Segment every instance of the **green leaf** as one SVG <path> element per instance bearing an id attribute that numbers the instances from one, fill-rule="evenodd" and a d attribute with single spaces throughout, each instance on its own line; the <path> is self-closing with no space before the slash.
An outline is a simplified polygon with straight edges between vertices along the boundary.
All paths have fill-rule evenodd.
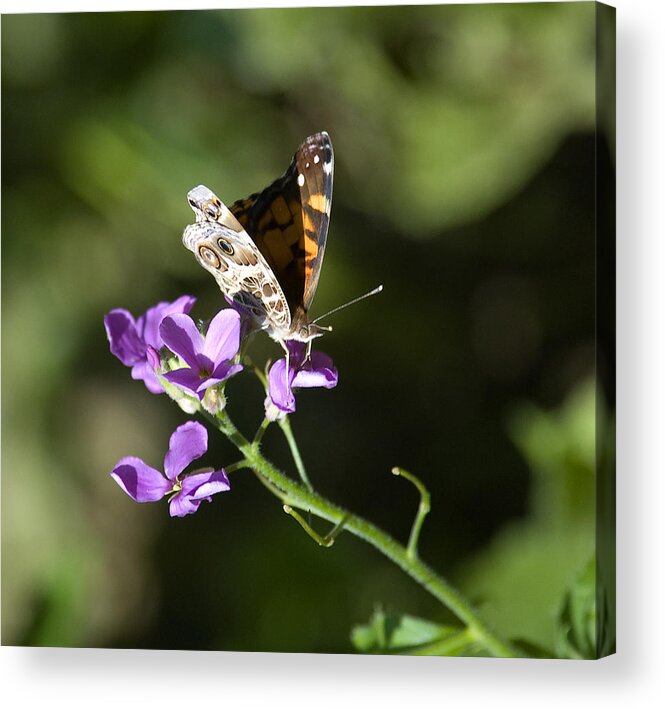
<path id="1" fill-rule="evenodd" d="M 354 646 L 360 652 L 382 654 L 433 655 L 440 656 L 480 656 L 486 653 L 477 645 L 467 629 L 442 625 L 414 616 L 386 613 L 379 607 L 374 612 L 368 624 L 355 626 L 351 633 L 351 639 Z"/>
<path id="2" fill-rule="evenodd" d="M 596 587 L 595 558 L 593 556 L 578 575 L 566 593 L 558 615 L 555 633 L 555 645 L 557 652 L 560 656 L 574 659 L 593 659 L 597 658 L 596 641 Z"/>

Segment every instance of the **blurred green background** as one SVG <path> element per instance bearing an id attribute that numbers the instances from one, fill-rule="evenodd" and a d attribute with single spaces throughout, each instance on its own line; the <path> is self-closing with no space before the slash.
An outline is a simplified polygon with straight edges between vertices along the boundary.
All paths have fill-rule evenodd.
<path id="1" fill-rule="evenodd" d="M 2 640 L 3 644 L 284 651 L 352 652 L 351 627 L 367 621 L 376 605 L 442 622 L 452 620 L 434 600 L 371 548 L 344 534 L 329 551 L 316 546 L 250 473 L 234 474 L 233 490 L 186 519 L 169 519 L 166 505 L 135 505 L 107 475 L 119 457 L 136 454 L 159 468 L 171 431 L 187 417 L 164 397 L 151 396 L 109 352 L 101 317 L 114 307 L 128 307 L 136 316 L 158 301 L 196 294 L 195 317 L 207 319 L 223 304 L 214 282 L 180 243 L 182 228 L 192 220 L 185 193 L 203 182 L 229 203 L 262 187 L 283 172 L 304 136 L 325 128 L 334 140 L 336 171 L 331 230 L 314 316 L 382 282 L 384 294 L 334 316 L 335 332 L 317 344 L 333 356 L 341 376 L 337 389 L 300 392 L 293 426 L 316 488 L 406 541 L 418 500 L 415 490 L 389 473 L 398 464 L 419 475 L 432 492 L 433 508 L 421 538 L 421 556 L 472 598 L 501 632 L 553 649 L 555 617 L 564 593 L 594 552 L 594 7 L 592 3 L 509 5 L 30 15 L 2 17 Z M 237 377 L 228 386 L 230 413 L 249 435 L 263 416 L 262 395 L 250 377 Z M 284 468 L 293 471 L 280 431 L 268 431 L 265 450 Z M 224 464 L 236 459 L 227 443 L 213 437 L 204 464 Z M 279 356 L 278 346 L 262 336 L 253 344 L 256 360 Z"/>

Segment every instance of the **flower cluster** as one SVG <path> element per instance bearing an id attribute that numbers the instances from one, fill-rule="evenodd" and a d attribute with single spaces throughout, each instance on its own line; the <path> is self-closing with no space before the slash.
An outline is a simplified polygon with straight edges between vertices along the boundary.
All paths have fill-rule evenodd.
<path id="1" fill-rule="evenodd" d="M 244 369 L 238 357 L 242 338 L 249 333 L 242 326 L 241 315 L 233 308 L 222 309 L 211 321 L 204 337 L 188 313 L 196 302 L 193 296 L 182 296 L 171 303 L 161 302 L 136 319 L 125 309 L 114 309 L 103 318 L 111 351 L 125 366 L 131 368 L 131 377 L 142 381 L 152 394 L 164 393 L 167 384 L 184 393 L 186 400 L 214 415 L 220 412 L 225 405 L 224 382 Z M 171 437 L 163 474 L 136 457 L 122 458 L 110 474 L 124 491 L 137 502 L 157 501 L 170 494 L 170 515 L 180 517 L 196 512 L 201 502 L 230 487 L 225 470 L 181 475 L 186 466 L 207 451 L 207 431 L 201 424 L 191 421 L 178 427 Z M 267 420 L 276 420 L 296 411 L 294 389 L 316 387 L 331 388 L 337 386 L 338 374 L 331 358 L 323 352 L 309 352 L 306 344 L 290 340 L 286 345 L 289 354 L 272 365 L 269 371 L 265 411 Z"/>

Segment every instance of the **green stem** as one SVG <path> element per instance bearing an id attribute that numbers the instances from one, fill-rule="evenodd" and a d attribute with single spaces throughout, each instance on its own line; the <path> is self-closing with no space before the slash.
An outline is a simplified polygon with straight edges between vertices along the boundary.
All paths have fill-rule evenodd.
<path id="1" fill-rule="evenodd" d="M 335 539 L 342 530 L 344 525 L 344 520 L 338 524 L 325 536 L 321 535 L 313 529 L 305 519 L 291 507 L 285 504 L 283 507 L 284 511 L 295 519 L 309 536 L 319 545 L 328 548 L 334 544 Z"/>
<path id="2" fill-rule="evenodd" d="M 414 520 L 411 531 L 407 547 L 407 553 L 412 558 L 417 557 L 417 546 L 422 525 L 426 516 L 430 510 L 430 495 L 427 489 L 417 476 L 399 467 L 394 467 L 391 472 L 395 475 L 403 477 L 411 482 L 417 489 L 421 497 L 417 514 Z"/>
<path id="3" fill-rule="evenodd" d="M 269 482 L 268 486 L 283 502 L 291 507 L 310 512 L 337 525 L 343 523 L 344 529 L 369 543 L 397 565 L 459 618 L 468 628 L 468 632 L 492 654 L 498 657 L 518 657 L 523 655 L 507 641 L 499 637 L 479 616 L 471 604 L 431 568 L 419 559 L 409 554 L 408 549 L 373 524 L 349 512 L 310 489 L 286 476 L 261 454 L 236 428 L 225 410 L 213 418 L 218 429 L 241 451 L 252 468 Z"/>
<path id="4" fill-rule="evenodd" d="M 251 467 L 249 462 L 245 459 L 229 465 L 224 466 L 224 470 L 229 474 L 241 469 Z"/>
<path id="5" fill-rule="evenodd" d="M 277 421 L 286 439 L 299 475 L 306 487 L 311 491 L 313 491 L 313 487 L 308 476 L 295 439 L 293 434 L 288 416 Z"/>
<path id="6" fill-rule="evenodd" d="M 254 446 L 258 447 L 262 439 L 264 434 L 271 422 L 266 416 L 262 422 L 254 437 L 253 442 Z"/>

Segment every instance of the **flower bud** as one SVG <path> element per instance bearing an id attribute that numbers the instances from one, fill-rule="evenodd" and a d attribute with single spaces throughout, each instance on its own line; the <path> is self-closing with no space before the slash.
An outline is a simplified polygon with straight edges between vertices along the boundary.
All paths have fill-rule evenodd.
<path id="1" fill-rule="evenodd" d="M 203 408 L 210 414 L 215 415 L 222 411 L 226 405 L 226 398 L 223 389 L 223 385 L 215 387 L 211 387 L 207 389 L 202 401 Z"/>

